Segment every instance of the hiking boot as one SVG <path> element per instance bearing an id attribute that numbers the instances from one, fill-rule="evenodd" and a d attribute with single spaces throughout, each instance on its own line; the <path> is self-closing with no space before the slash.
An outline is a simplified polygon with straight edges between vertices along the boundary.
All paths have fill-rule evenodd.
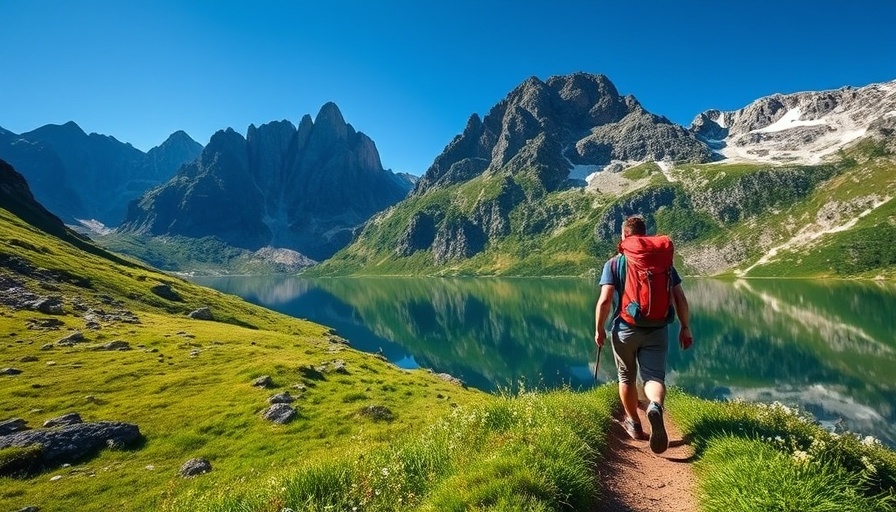
<path id="1" fill-rule="evenodd" d="M 634 440 L 642 441 L 648 439 L 648 437 L 642 428 L 640 422 L 636 422 L 629 418 L 626 418 L 622 423 L 622 425 L 629 436 Z"/>
<path id="2" fill-rule="evenodd" d="M 649 439 L 650 450 L 657 454 L 665 452 L 668 447 L 668 439 L 663 420 L 663 408 L 657 402 L 650 402 L 646 414 L 651 427 L 651 431 Z"/>

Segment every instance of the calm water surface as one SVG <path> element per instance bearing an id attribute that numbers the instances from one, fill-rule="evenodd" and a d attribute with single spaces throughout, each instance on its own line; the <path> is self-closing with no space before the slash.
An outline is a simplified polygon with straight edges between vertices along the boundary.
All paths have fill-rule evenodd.
<path id="1" fill-rule="evenodd" d="M 281 312 L 333 327 L 357 349 L 381 353 L 403 368 L 425 367 L 457 376 L 470 385 L 487 391 L 514 387 L 523 381 L 529 387 L 592 386 L 594 365 L 593 318 L 597 287 L 589 281 L 578 279 L 506 279 L 348 278 L 306 279 L 291 277 L 196 277 L 194 281 Z M 896 336 L 896 286 L 870 283 L 767 280 L 725 282 L 693 278 L 685 283 L 690 305 L 695 346 L 687 352 L 677 349 L 677 323 L 671 328 L 668 383 L 702 397 L 786 403 L 806 409 L 825 425 L 877 437 L 896 448 Z M 605 350 L 597 376 L 601 382 L 615 379 L 615 366 Z"/>

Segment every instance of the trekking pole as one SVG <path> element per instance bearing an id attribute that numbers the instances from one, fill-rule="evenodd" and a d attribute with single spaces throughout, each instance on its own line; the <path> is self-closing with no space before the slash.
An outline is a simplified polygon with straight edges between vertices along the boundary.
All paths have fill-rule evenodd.
<path id="1" fill-rule="evenodd" d="M 595 365 L 594 374 L 594 384 L 597 384 L 598 381 L 597 378 L 599 366 L 601 353 L 603 347 L 599 345 L 598 348 Z"/>

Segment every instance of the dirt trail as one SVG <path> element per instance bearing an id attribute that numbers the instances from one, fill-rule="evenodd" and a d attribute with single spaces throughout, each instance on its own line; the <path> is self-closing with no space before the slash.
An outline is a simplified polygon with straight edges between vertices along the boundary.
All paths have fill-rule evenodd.
<path id="1" fill-rule="evenodd" d="M 681 433 L 671 421 L 668 414 L 663 415 L 671 447 L 665 452 L 656 456 L 649 448 L 648 442 L 631 440 L 619 422 L 625 415 L 621 412 L 609 433 L 609 451 L 604 465 L 598 469 L 597 477 L 604 490 L 604 499 L 591 512 L 697 512 L 696 482 L 692 466 L 693 450 L 683 439 Z M 647 403 L 641 403 L 639 414 L 644 430 L 649 433 L 649 426 L 644 409 Z"/>

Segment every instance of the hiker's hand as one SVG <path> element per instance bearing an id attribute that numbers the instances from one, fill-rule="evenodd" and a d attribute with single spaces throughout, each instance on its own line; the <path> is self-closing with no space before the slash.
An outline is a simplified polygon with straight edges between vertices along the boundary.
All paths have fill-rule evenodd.
<path id="1" fill-rule="evenodd" d="M 693 337 L 689 328 L 690 327 L 682 327 L 679 334 L 679 341 L 680 347 L 684 350 L 690 348 L 693 343 Z"/>
<path id="2" fill-rule="evenodd" d="M 606 331 L 602 329 L 598 329 L 595 335 L 595 342 L 597 346 L 602 348 L 604 346 L 606 339 Z"/>

